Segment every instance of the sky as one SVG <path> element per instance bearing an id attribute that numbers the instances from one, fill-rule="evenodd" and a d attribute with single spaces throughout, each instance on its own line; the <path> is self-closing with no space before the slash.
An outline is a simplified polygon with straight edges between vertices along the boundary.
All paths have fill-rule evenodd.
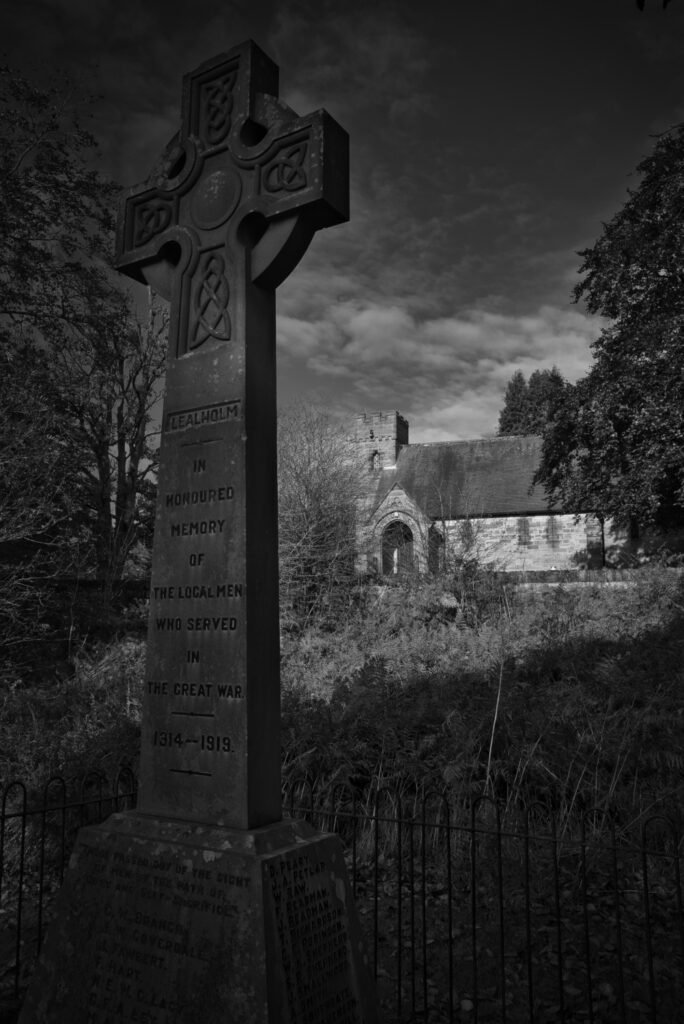
<path id="1" fill-rule="evenodd" d="M 588 372 L 602 321 L 571 300 L 583 248 L 590 247 L 639 181 L 634 168 L 653 148 L 655 135 L 684 120 L 684 1 L 647 0 L 642 13 L 633 0 L 294 0 L 37 0 L 4 0 L 0 8 L 0 60 L 42 83 L 54 69 L 75 75 L 97 96 L 89 126 L 100 144 L 99 168 L 126 187 L 144 180 L 179 123 L 182 74 L 250 37 L 280 66 L 280 95 L 300 116 L 323 107 L 349 132 L 351 147 L 351 217 L 349 223 L 318 232 L 302 261 L 277 293 L 278 387 L 282 406 L 304 399 L 346 416 L 395 408 L 409 420 L 411 442 L 467 439 L 495 434 L 507 384 L 514 373 L 556 367 L 572 383 Z"/>

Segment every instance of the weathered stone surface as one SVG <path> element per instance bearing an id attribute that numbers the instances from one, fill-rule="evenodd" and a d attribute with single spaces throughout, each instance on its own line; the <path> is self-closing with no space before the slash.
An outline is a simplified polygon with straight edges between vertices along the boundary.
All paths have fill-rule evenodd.
<path id="1" fill-rule="evenodd" d="M 284 822 L 249 831 L 203 826 L 130 813 L 111 816 L 106 824 L 81 830 L 40 964 L 21 1018 L 22 1024 L 222 1024 L 365 1024 L 376 1020 L 370 974 L 353 912 L 350 889 L 339 839 L 329 835 L 317 835 L 303 822 Z"/>
<path id="2" fill-rule="evenodd" d="M 149 282 L 171 301 L 169 346 L 155 532 L 141 752 L 140 808 L 147 812 L 252 829 L 280 819 L 280 723 L 277 534 L 275 346 L 275 287 L 294 268 L 317 229 L 348 219 L 348 140 L 345 132 L 322 110 L 301 118 L 277 99 L 278 69 L 254 43 L 248 41 L 204 63 L 184 78 L 182 127 L 148 181 L 130 190 L 123 203 L 117 245 L 117 266 L 132 277 Z"/>
<path id="3" fill-rule="evenodd" d="M 182 127 L 148 183 L 129 192 L 124 204 L 117 247 L 118 267 L 171 299 L 170 336 L 155 530 L 142 736 L 139 809 L 82 831 L 21 1019 L 22 1024 L 371 1024 L 376 1020 L 373 992 L 338 839 L 281 819 L 274 289 L 295 266 L 316 230 L 348 217 L 348 147 L 346 135 L 323 110 L 302 118 L 277 100 L 277 67 L 250 41 L 202 65 L 184 78 Z"/>

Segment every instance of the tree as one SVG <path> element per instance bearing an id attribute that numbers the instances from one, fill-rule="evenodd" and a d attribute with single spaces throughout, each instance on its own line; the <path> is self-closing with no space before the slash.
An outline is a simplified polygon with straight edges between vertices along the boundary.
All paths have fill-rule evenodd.
<path id="1" fill-rule="evenodd" d="M 528 383 L 520 370 L 516 371 L 508 384 L 503 407 L 499 419 L 499 435 L 541 435 L 546 425 L 563 399 L 568 386 L 556 366 L 551 369 L 537 370 L 532 373 Z"/>
<path id="2" fill-rule="evenodd" d="M 0 348 L 0 530 L 0 651 L 0 677 L 10 674 L 29 646 L 33 648 L 45 632 L 45 619 L 54 607 L 52 584 L 56 578 L 72 570 L 71 552 L 65 527 L 72 513 L 71 494 L 65 484 L 69 449 L 68 438 L 61 432 L 61 424 L 43 390 L 43 377 L 32 364 L 24 362 L 18 374 L 6 348 Z"/>
<path id="3" fill-rule="evenodd" d="M 653 153 L 638 166 L 642 181 L 603 230 L 594 246 L 581 252 L 583 279 L 574 290 L 575 301 L 585 300 L 588 309 L 612 320 L 593 345 L 594 361 L 588 376 L 570 392 L 545 433 L 541 465 L 537 477 L 553 501 L 570 510 L 589 508 L 622 524 L 635 523 L 670 530 L 684 524 L 684 260 L 684 124 L 657 138 Z"/>
<path id="4" fill-rule="evenodd" d="M 338 596 L 348 594 L 348 588 L 355 580 L 357 501 L 359 490 L 359 459 L 352 442 L 346 440 L 339 424 L 326 412 L 305 403 L 283 410 L 278 419 L 279 548 L 282 609 L 292 609 L 297 617 L 309 617 L 323 612 Z"/>
<path id="5" fill-rule="evenodd" d="M 83 310 L 80 298 L 86 290 L 93 298 L 126 304 L 123 294 L 114 299 L 107 265 L 117 188 L 88 166 L 87 161 L 94 151 L 95 139 L 79 125 L 78 113 L 84 101 L 74 84 L 66 78 L 41 91 L 12 69 L 0 66 L 0 225 L 3 241 L 0 257 L 0 330 L 6 340 L 17 326 L 54 330 L 83 320 Z M 98 309 L 94 307 L 90 323 L 95 323 Z"/>
<path id="6" fill-rule="evenodd" d="M 616 320 L 620 327 L 638 330 L 660 316 L 669 318 L 684 311 L 684 264 L 682 260 L 684 237 L 684 216 L 682 212 L 682 198 L 684 194 L 684 123 L 657 137 L 653 153 L 638 165 L 636 172 L 642 176 L 639 186 L 629 192 L 629 198 L 622 208 L 603 228 L 601 235 L 593 246 L 578 253 L 583 260 L 578 272 L 585 275 L 572 292 L 575 301 L 584 300 L 589 311 Z"/>
<path id="7" fill-rule="evenodd" d="M 143 323 L 134 315 L 130 297 L 109 265 L 113 247 L 114 205 L 119 190 L 91 168 L 95 141 L 79 124 L 82 97 L 67 79 L 42 90 L 37 89 L 17 73 L 0 68 L 0 222 L 3 244 L 0 254 L 0 344 L 6 354 L 6 388 L 19 395 L 27 366 L 62 444 L 60 463 L 67 493 L 72 570 L 95 575 L 110 583 L 122 575 L 128 554 L 143 526 L 138 510 L 145 512 L 156 455 L 151 415 L 160 398 L 164 369 L 165 316 L 154 309 Z M 0 444 L 8 445 L 10 434 L 5 433 Z"/>
<path id="8" fill-rule="evenodd" d="M 516 434 L 524 434 L 528 432 L 522 425 L 526 424 L 529 407 L 529 399 L 526 379 L 522 371 L 517 370 L 507 385 L 504 401 L 504 405 L 499 415 L 499 435 Z"/>
<path id="9" fill-rule="evenodd" d="M 51 400 L 65 421 L 79 460 L 72 466 L 72 485 L 79 496 L 78 523 L 85 538 L 81 568 L 110 584 L 121 578 L 130 549 L 141 536 L 152 542 L 147 502 L 157 463 L 157 432 L 153 427 L 153 413 L 160 400 L 165 361 L 167 312 L 154 305 L 145 324 L 129 316 L 109 321 L 99 332 L 71 331 L 68 346 L 51 345 L 49 363 Z"/>

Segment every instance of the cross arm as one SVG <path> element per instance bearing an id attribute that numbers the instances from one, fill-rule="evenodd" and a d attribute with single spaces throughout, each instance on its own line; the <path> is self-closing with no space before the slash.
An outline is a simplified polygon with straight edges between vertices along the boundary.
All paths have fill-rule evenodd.
<path id="1" fill-rule="evenodd" d="M 305 252 L 317 230 L 349 220 L 348 168 L 349 162 L 348 134 L 322 109 L 305 118 L 297 119 L 295 129 L 290 125 L 286 131 L 275 137 L 259 161 L 257 168 L 257 188 L 249 209 L 244 210 L 247 220 L 256 214 L 262 221 L 263 233 L 250 253 L 250 279 L 264 287 L 275 288 L 290 274 Z"/>
<path id="2" fill-rule="evenodd" d="M 253 206 L 267 217 L 271 218 L 295 212 L 306 212 L 306 218 L 315 230 L 344 222 L 349 219 L 348 175 L 349 157 L 348 135 L 325 110 L 319 110 L 305 117 L 298 118 L 274 137 L 257 162 L 257 178 Z"/>

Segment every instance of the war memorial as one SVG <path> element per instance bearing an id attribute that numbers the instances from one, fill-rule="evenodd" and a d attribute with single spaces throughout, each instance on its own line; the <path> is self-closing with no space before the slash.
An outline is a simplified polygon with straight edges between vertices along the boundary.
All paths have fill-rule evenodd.
<path id="1" fill-rule="evenodd" d="M 141 777 L 138 807 L 81 830 L 20 1024 L 372 1024 L 377 1018 L 374 990 L 339 840 L 281 815 L 276 452 L 275 289 L 293 270 L 317 230 L 348 220 L 348 137 L 324 110 L 300 117 L 278 99 L 278 68 L 251 40 L 205 63 L 183 78 L 182 126 L 145 184 L 129 190 L 122 205 L 117 242 L 116 267 L 170 300 L 171 316 L 153 561 L 141 747 Z"/>

